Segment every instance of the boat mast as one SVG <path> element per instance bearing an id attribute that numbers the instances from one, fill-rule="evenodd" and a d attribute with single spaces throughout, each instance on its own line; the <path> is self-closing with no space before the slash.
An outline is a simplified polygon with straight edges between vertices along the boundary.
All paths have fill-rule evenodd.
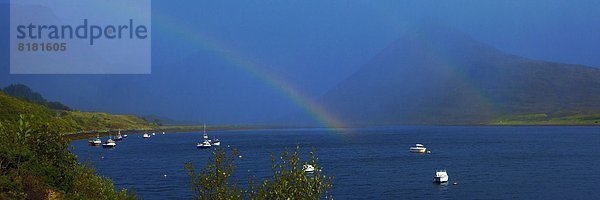
<path id="1" fill-rule="evenodd" d="M 204 132 L 203 130 L 204 134 L 203 132 L 203 137 L 205 140 L 209 138 L 208 137 L 206 133 L 206 126 L 204 123 Z"/>

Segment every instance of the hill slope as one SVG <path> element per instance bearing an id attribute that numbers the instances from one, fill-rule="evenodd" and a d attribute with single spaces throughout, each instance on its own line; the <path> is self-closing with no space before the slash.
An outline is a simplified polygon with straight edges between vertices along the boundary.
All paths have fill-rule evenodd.
<path id="1" fill-rule="evenodd" d="M 7 95 L 0 91 L 0 122 L 15 122 L 19 119 L 19 115 L 22 114 L 31 116 L 32 115 L 42 121 L 52 121 L 64 129 L 69 132 L 94 131 L 125 129 L 151 129 L 152 125 L 140 118 L 132 115 L 115 115 L 104 113 L 99 113 L 57 110 L 52 110 L 43 105 L 34 103 L 18 98 Z"/>
<path id="2" fill-rule="evenodd" d="M 339 115 L 343 120 L 356 124 L 476 124 L 487 123 L 508 116 L 535 114 L 556 115 L 560 116 L 600 111 L 600 69 L 577 65 L 565 64 L 533 60 L 505 53 L 473 39 L 459 31 L 440 25 L 426 25 L 399 39 L 384 50 L 356 73 L 341 83 L 322 98 L 323 104 Z"/>
<path id="3" fill-rule="evenodd" d="M 8 95 L 16 97 L 23 99 L 39 104 L 44 105 L 51 109 L 62 110 L 70 110 L 70 108 L 66 106 L 59 102 L 51 102 L 42 97 L 42 95 L 36 92 L 35 92 L 28 87 L 24 85 L 20 84 L 12 84 L 12 85 L 5 87 L 5 88 L 1 90 Z"/>

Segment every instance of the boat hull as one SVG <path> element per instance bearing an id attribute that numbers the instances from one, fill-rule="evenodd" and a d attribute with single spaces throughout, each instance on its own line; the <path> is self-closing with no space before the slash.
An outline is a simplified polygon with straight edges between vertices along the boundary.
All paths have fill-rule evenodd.
<path id="1" fill-rule="evenodd" d="M 426 152 L 426 148 L 410 148 L 410 152 L 415 153 L 424 153 Z"/>
<path id="2" fill-rule="evenodd" d="M 102 143 L 99 141 L 89 141 L 88 144 L 92 146 L 100 146 Z"/>
<path id="3" fill-rule="evenodd" d="M 200 149 L 208 149 L 212 147 L 210 146 L 209 146 L 197 145 L 197 148 Z"/>
<path id="4" fill-rule="evenodd" d="M 437 183 L 443 183 L 448 182 L 448 178 L 447 176 L 445 177 L 434 177 L 434 182 Z"/>

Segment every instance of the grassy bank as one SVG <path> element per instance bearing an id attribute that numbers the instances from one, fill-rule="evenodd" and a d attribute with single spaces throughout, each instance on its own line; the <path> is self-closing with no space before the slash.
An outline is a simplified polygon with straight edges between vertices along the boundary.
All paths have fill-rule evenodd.
<path id="1" fill-rule="evenodd" d="M 574 125 L 591 126 L 600 125 L 600 113 L 577 113 L 575 114 L 534 114 L 503 117 L 489 123 L 489 125 Z"/>

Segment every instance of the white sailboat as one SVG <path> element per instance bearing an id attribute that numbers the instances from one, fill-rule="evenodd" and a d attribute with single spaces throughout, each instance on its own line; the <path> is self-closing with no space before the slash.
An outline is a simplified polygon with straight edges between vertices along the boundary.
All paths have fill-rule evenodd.
<path id="1" fill-rule="evenodd" d="M 124 139 L 123 138 L 122 134 L 121 136 L 121 131 L 119 130 L 117 135 L 114 140 L 117 141 Z"/>
<path id="2" fill-rule="evenodd" d="M 210 140 L 209 141 L 208 136 L 206 132 L 206 125 L 204 124 L 203 138 L 203 142 L 199 143 L 196 144 L 197 148 L 204 149 L 210 148 L 212 146 Z"/>

